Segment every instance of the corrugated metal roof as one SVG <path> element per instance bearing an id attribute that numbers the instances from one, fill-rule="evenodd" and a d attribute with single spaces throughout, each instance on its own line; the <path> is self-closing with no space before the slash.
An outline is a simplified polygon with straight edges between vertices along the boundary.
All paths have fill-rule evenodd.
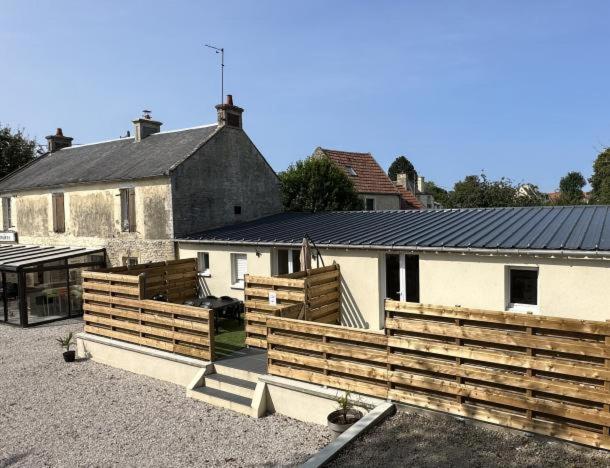
<path id="1" fill-rule="evenodd" d="M 8 244 L 4 245 L 0 245 L 0 270 L 5 271 L 16 271 L 24 267 L 35 265 L 42 263 L 55 261 L 98 252 L 103 252 L 104 248 L 89 248 L 50 246 L 41 246 L 18 244 Z"/>
<path id="2" fill-rule="evenodd" d="M 134 142 L 134 138 L 126 138 L 104 142 L 70 147 L 42 156 L 26 166 L 10 174 L 0 181 L 0 192 L 11 192 L 36 188 L 54 187 L 69 184 L 138 179 L 166 175 L 212 136 L 218 127 L 214 124 L 206 126 L 182 130 L 163 132 L 151 135 L 139 142 Z"/>
<path id="3" fill-rule="evenodd" d="M 306 234 L 319 246 L 380 247 L 431 250 L 466 250 L 473 249 L 539 251 L 565 251 L 610 252 L 610 206 L 566 206 L 562 207 L 523 207 L 390 211 L 334 212 L 306 213 L 282 213 L 246 223 L 228 226 L 181 238 L 175 240 L 238 244 L 285 245 L 299 245 Z"/>

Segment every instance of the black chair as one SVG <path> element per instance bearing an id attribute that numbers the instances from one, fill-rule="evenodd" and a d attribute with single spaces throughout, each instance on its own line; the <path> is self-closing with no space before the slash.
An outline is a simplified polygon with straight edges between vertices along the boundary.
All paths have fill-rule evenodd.
<path id="1" fill-rule="evenodd" d="M 235 299 L 229 296 L 221 296 L 220 299 L 224 301 L 232 301 Z"/>

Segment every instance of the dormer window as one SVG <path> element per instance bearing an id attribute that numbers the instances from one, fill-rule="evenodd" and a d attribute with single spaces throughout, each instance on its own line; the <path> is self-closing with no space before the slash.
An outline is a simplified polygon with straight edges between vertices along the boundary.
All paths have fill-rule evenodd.
<path id="1" fill-rule="evenodd" d="M 356 177 L 357 175 L 356 171 L 354 170 L 352 166 L 346 166 L 346 170 L 349 176 Z"/>

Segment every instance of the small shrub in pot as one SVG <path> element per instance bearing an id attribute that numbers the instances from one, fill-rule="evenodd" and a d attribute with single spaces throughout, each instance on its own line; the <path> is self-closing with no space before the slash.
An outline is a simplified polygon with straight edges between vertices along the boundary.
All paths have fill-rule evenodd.
<path id="1" fill-rule="evenodd" d="M 342 433 L 363 417 L 363 414 L 358 410 L 354 409 L 354 405 L 351 399 L 351 393 L 347 390 L 342 396 L 338 396 L 336 400 L 338 404 L 338 409 L 330 413 L 327 418 L 327 425 L 333 434 L 333 438 L 337 438 Z"/>
<path id="2" fill-rule="evenodd" d="M 75 350 L 69 349 L 74 345 L 73 334 L 71 331 L 66 337 L 57 339 L 63 349 L 65 349 L 63 355 L 65 362 L 75 362 Z"/>

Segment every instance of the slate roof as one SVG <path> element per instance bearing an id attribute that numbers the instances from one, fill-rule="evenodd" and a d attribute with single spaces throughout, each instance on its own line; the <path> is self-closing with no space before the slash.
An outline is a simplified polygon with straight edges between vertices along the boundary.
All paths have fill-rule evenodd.
<path id="1" fill-rule="evenodd" d="M 565 251 L 610 252 L 610 206 L 586 206 L 416 210 L 300 213 L 282 213 L 246 223 L 228 226 L 175 240 L 192 240 L 211 243 L 274 245 L 300 246 L 305 233 L 319 246 L 338 246 L 368 248 L 404 248 L 416 250 L 519 250 L 525 253 L 536 251 Z"/>
<path id="2" fill-rule="evenodd" d="M 379 165 L 373 156 L 369 153 L 348 152 L 322 148 L 318 148 L 318 150 L 344 169 L 347 174 L 354 183 L 358 193 L 374 193 L 398 195 L 398 191 L 383 169 Z M 350 173 L 349 168 L 351 167 L 355 173 Z"/>
<path id="3" fill-rule="evenodd" d="M 6 192 L 37 188 L 42 188 L 81 183 L 128 180 L 168 175 L 171 170 L 178 165 L 209 139 L 217 129 L 217 124 L 188 129 L 156 133 L 136 143 L 132 137 L 104 142 L 69 147 L 40 157 L 28 165 L 10 174 L 0 181 L 0 192 Z"/>

